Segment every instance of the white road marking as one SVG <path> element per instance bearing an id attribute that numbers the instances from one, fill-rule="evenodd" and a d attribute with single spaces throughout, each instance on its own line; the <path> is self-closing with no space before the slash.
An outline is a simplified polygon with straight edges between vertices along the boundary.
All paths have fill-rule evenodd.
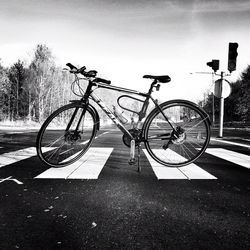
<path id="1" fill-rule="evenodd" d="M 221 148 L 207 148 L 206 151 L 206 153 L 210 154 L 222 159 L 233 163 L 247 168 L 250 169 L 250 156 L 240 153 L 228 150 Z"/>
<path id="2" fill-rule="evenodd" d="M 98 179 L 98 177 L 101 171 L 113 150 L 113 148 L 90 148 L 78 161 L 68 166 L 60 168 L 51 168 L 47 170 L 34 178 L 38 179 Z"/>
<path id="3" fill-rule="evenodd" d="M 243 147 L 250 148 L 250 146 L 245 144 L 238 143 L 229 141 L 221 140 L 222 139 L 211 138 L 212 141 L 215 141 L 223 143 L 228 144 L 239 146 Z"/>
<path id="4" fill-rule="evenodd" d="M 31 147 L 27 148 L 2 154 L 0 156 L 0 168 L 17 162 L 34 156 L 36 155 L 36 148 L 34 147 Z"/>
<path id="5" fill-rule="evenodd" d="M 151 157 L 146 150 L 147 149 L 143 149 L 143 150 L 149 161 L 158 180 L 159 179 L 217 179 L 216 177 L 210 174 L 196 165 L 196 164 L 192 163 L 186 166 L 179 168 L 177 168 L 167 167 L 158 163 L 153 159 Z M 171 154 L 176 156 L 174 157 L 183 157 L 174 152 Z M 162 149 L 157 150 L 158 151 Z"/>
<path id="6" fill-rule="evenodd" d="M 6 132 L 5 134 L 11 135 L 12 134 L 22 134 L 26 132 L 27 131 L 15 131 L 11 132 Z"/>
<path id="7" fill-rule="evenodd" d="M 2 154 L 0 156 L 0 168 L 8 165 L 13 164 L 22 160 L 24 160 L 33 157 L 37 155 L 37 152 L 35 147 L 30 147 L 28 148 L 27 148 Z M 54 149 L 53 147 L 46 147 L 48 148 L 44 148 L 44 152 Z"/>
<path id="8" fill-rule="evenodd" d="M 27 148 L 2 154 L 0 156 L 0 168 L 8 165 L 13 164 L 19 161 L 27 159 L 37 155 L 36 148 L 34 147 L 31 147 Z M 56 147 L 46 147 L 48 148 L 43 147 L 43 152 L 45 152 L 53 149 Z M 110 132 L 103 132 L 103 133 L 97 136 L 96 138 L 108 133 Z M 81 144 L 85 144 L 89 141 L 86 141 Z M 2 147 L 0 147 L 0 148 L 4 148 Z M 15 132 L 18 133 L 20 132 Z M 22 133 L 21 131 L 20 133 Z"/>
<path id="9" fill-rule="evenodd" d="M 108 131 L 104 132 L 97 136 L 98 137 L 99 137 L 106 134 L 110 133 L 111 132 Z"/>
<path id="10" fill-rule="evenodd" d="M 23 184 L 22 182 L 17 180 L 17 179 L 12 178 L 12 176 L 9 176 L 9 177 L 2 179 L 0 179 L 0 183 L 4 182 L 5 181 L 13 181 L 20 185 Z"/>
<path id="11" fill-rule="evenodd" d="M 96 138 L 93 139 L 97 139 L 105 134 L 110 133 L 108 132 L 104 132 L 99 135 L 94 137 Z M 88 143 L 90 141 L 88 140 L 85 141 L 81 143 L 80 144 L 84 145 Z"/>

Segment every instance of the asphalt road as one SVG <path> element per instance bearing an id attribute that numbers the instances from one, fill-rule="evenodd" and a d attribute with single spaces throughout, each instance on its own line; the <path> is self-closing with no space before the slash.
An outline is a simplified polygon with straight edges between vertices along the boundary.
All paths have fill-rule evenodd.
<path id="1" fill-rule="evenodd" d="M 117 131 L 100 131 L 83 163 L 87 170 L 81 167 L 60 169 L 50 169 L 41 163 L 35 154 L 34 146 L 37 130 L 14 131 L 5 130 L 0 132 L 0 249 L 250 249 L 250 176 L 249 163 L 250 149 L 249 132 L 232 130 L 225 131 L 226 137 L 221 141 L 214 138 L 211 142 L 207 152 L 190 167 L 179 169 L 158 171 L 159 166 L 155 165 L 142 151 L 141 162 L 142 171 L 138 174 L 136 166 L 128 166 L 129 150 L 121 141 L 121 134 Z M 92 167 L 96 171 L 88 170 Z"/>

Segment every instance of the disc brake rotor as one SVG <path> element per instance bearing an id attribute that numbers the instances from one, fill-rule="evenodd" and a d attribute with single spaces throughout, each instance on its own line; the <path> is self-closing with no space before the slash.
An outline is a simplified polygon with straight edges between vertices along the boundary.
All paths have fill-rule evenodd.
<path id="1" fill-rule="evenodd" d="M 70 144 L 75 144 L 78 139 L 81 139 L 80 132 L 81 131 L 67 131 L 64 137 L 65 137 L 65 142 L 69 143 Z"/>

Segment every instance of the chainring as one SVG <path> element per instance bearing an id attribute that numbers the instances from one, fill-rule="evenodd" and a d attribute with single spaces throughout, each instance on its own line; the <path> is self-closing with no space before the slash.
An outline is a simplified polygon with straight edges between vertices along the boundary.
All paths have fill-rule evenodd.
<path id="1" fill-rule="evenodd" d="M 142 129 L 137 129 L 136 128 L 128 130 L 134 138 L 135 140 L 135 146 L 138 146 L 140 144 L 141 130 Z M 124 144 L 128 147 L 130 148 L 131 139 L 127 134 L 123 134 L 123 135 L 122 139 Z"/>

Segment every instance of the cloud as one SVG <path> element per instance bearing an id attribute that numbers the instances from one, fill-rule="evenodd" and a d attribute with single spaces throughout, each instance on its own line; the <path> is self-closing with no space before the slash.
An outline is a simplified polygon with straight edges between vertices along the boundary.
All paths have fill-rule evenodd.
<path id="1" fill-rule="evenodd" d="M 247 0 L 236 0 L 238 1 L 232 0 L 212 0 L 208 1 L 204 0 L 196 0 L 192 2 L 194 2 L 192 11 L 195 12 L 201 13 L 210 12 L 249 12 L 250 10 L 250 2 Z"/>

